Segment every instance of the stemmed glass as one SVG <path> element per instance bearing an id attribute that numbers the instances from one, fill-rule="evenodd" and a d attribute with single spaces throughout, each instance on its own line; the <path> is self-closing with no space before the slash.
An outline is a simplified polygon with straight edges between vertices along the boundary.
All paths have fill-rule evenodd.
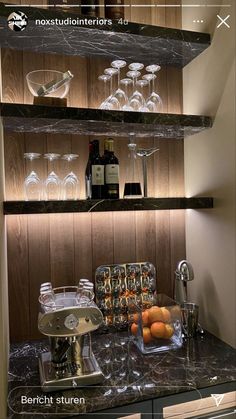
<path id="1" fill-rule="evenodd" d="M 158 147 L 154 147 L 152 148 L 146 148 L 148 149 L 141 148 L 137 150 L 137 155 L 142 158 L 143 177 L 143 181 L 144 197 L 147 197 L 147 158 L 160 149 Z"/>
<path id="2" fill-rule="evenodd" d="M 116 68 L 106 68 L 104 71 L 105 74 L 110 76 L 110 95 L 107 100 L 107 101 L 111 106 L 111 108 L 109 109 L 115 110 L 119 110 L 120 108 L 120 103 L 118 99 L 114 96 L 113 91 L 113 84 L 112 82 L 113 76 L 118 74 L 118 69 Z"/>
<path id="3" fill-rule="evenodd" d="M 29 160 L 30 171 L 29 175 L 25 178 L 24 185 L 24 191 L 25 199 L 26 201 L 33 200 L 31 201 L 36 201 L 41 199 L 41 192 L 42 190 L 41 185 L 42 187 L 41 182 L 37 174 L 33 169 L 32 164 L 33 160 L 40 158 L 41 154 L 37 153 L 29 152 L 28 153 L 24 153 L 24 158 L 28 160 Z"/>
<path id="4" fill-rule="evenodd" d="M 78 154 L 66 154 L 62 156 L 62 159 L 67 161 L 68 165 L 68 172 L 69 172 L 64 178 L 62 182 L 62 199 L 65 200 L 74 200 L 79 199 L 79 180 L 78 178 L 73 171 L 70 171 L 70 163 L 78 158 Z"/>
<path id="5" fill-rule="evenodd" d="M 156 72 L 160 71 L 161 67 L 158 65 L 153 64 L 146 67 L 146 71 L 152 75 L 152 78 L 149 78 L 150 81 L 152 81 L 152 91 L 147 101 L 147 103 L 150 101 L 154 103 L 156 112 L 161 110 L 162 106 L 162 101 L 160 97 L 155 91 L 155 82 L 154 82 L 156 77 L 154 77 Z"/>
<path id="6" fill-rule="evenodd" d="M 133 110 L 138 111 L 141 106 L 143 106 L 144 102 L 143 96 L 141 94 L 137 89 L 136 86 L 137 82 L 137 78 L 142 74 L 138 71 L 132 70 L 127 73 L 127 77 L 128 77 L 132 78 L 133 82 L 133 88 L 134 92 L 133 93 L 129 99 L 129 106 L 132 107 Z"/>
<path id="7" fill-rule="evenodd" d="M 125 92 L 127 99 L 130 96 L 128 92 L 128 90 L 129 86 L 133 85 L 133 80 L 129 78 L 125 78 L 120 81 L 121 86 L 122 85 L 124 85 Z M 133 111 L 133 109 L 128 103 L 123 106 L 122 110 L 127 111 Z"/>
<path id="8" fill-rule="evenodd" d="M 148 73 L 143 76 L 142 75 L 142 79 L 147 81 L 149 85 L 149 95 L 146 102 L 146 105 L 150 112 L 154 112 L 156 111 L 156 107 L 154 102 L 151 99 L 151 95 L 152 91 L 151 82 L 153 82 L 156 78 L 156 76 L 157 75 Z"/>
<path id="9" fill-rule="evenodd" d="M 128 98 L 126 94 L 120 87 L 120 70 L 126 66 L 126 61 L 122 60 L 114 60 L 113 62 L 112 60 L 111 66 L 117 70 L 118 70 L 117 76 L 118 75 L 117 89 L 114 94 L 113 96 L 117 98 L 120 104 L 121 108 L 127 104 L 128 100 Z"/>
<path id="10" fill-rule="evenodd" d="M 51 165 L 52 169 L 45 181 L 45 199 L 48 200 L 59 200 L 61 195 L 61 181 L 59 177 L 56 174 L 54 170 L 54 162 L 58 159 L 60 158 L 60 154 L 52 153 L 48 153 L 44 155 L 44 158 L 48 160 Z"/>
<path id="11" fill-rule="evenodd" d="M 129 65 L 129 69 L 132 71 L 140 71 L 144 68 L 144 64 L 135 62 L 136 63 L 132 63 Z"/>
<path id="12" fill-rule="evenodd" d="M 108 101 L 109 97 L 109 89 L 107 89 L 107 82 L 110 81 L 111 77 L 111 76 L 107 74 L 103 74 L 98 77 L 98 80 L 100 80 L 104 82 L 104 92 L 105 96 L 104 100 L 100 106 L 99 109 L 111 109 L 111 103 L 110 105 Z"/>
<path id="13" fill-rule="evenodd" d="M 145 100 L 144 87 L 148 86 L 148 84 L 149 84 L 147 80 L 143 79 L 139 80 L 136 83 L 137 86 L 140 86 L 141 92 L 141 94 L 144 100 L 144 103 L 143 104 L 139 109 L 140 112 L 149 112 L 149 109 L 147 105 L 146 104 Z"/>

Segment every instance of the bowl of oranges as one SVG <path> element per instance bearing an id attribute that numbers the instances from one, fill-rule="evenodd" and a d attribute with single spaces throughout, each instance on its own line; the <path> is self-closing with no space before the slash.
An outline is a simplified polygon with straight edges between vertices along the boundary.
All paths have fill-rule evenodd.
<path id="1" fill-rule="evenodd" d="M 182 346 L 181 308 L 174 300 L 163 294 L 158 294 L 153 305 L 148 307 L 145 305 L 139 306 L 135 304 L 131 304 L 129 307 L 129 323 L 130 333 L 134 342 L 143 354 L 166 351 L 172 349 L 176 349 Z"/>

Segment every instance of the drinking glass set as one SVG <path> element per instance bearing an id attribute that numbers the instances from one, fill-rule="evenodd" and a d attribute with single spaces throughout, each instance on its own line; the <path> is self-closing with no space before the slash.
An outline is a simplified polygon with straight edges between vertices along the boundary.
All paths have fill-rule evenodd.
<path id="1" fill-rule="evenodd" d="M 78 158 L 78 154 L 66 154 L 62 155 L 55 153 L 49 153 L 42 155 L 38 153 L 30 152 L 24 153 L 24 157 L 29 163 L 29 173 L 25 179 L 24 184 L 25 201 L 52 200 L 74 200 L 79 199 L 79 180 L 75 173 L 71 169 L 71 163 Z M 49 172 L 46 179 L 41 179 L 35 170 L 33 162 L 39 159 L 41 157 L 48 161 Z M 63 160 L 67 162 L 67 170 L 64 178 L 60 178 L 56 173 L 55 164 L 57 160 Z"/>
<path id="2" fill-rule="evenodd" d="M 162 109 L 162 101 L 160 96 L 155 90 L 155 81 L 157 77 L 156 73 L 160 71 L 161 67 L 155 64 L 149 65 L 145 67 L 143 63 L 132 63 L 128 65 L 128 70 L 125 78 L 121 79 L 121 69 L 127 66 L 126 60 L 115 60 L 111 62 L 111 67 L 105 69 L 104 74 L 99 76 L 98 79 L 104 83 L 104 99 L 99 108 L 106 110 L 120 110 L 129 111 L 152 112 L 160 112 Z M 144 69 L 145 74 L 141 75 Z"/>

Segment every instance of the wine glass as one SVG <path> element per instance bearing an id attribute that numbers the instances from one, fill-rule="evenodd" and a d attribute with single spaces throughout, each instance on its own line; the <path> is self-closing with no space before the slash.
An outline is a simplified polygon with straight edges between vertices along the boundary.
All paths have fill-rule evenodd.
<path id="1" fill-rule="evenodd" d="M 129 78 L 125 78 L 120 81 L 121 86 L 122 85 L 124 85 L 125 93 L 128 99 L 129 95 L 130 97 L 128 90 L 129 90 L 129 86 L 133 85 L 133 80 Z M 129 104 L 125 104 L 122 108 L 122 110 L 127 111 L 133 111 L 133 109 Z"/>
<path id="2" fill-rule="evenodd" d="M 102 103 L 99 107 L 99 109 L 106 109 L 110 110 L 111 108 L 111 103 L 110 105 L 108 101 L 109 95 L 109 87 L 107 90 L 108 81 L 110 81 L 111 77 L 111 76 L 107 74 L 103 74 L 98 77 L 98 80 L 100 80 L 104 82 L 104 93 L 105 97 L 103 102 Z"/>
<path id="3" fill-rule="evenodd" d="M 137 78 L 142 74 L 138 71 L 134 70 L 127 72 L 127 77 L 128 77 L 132 78 L 133 82 L 133 93 L 129 99 L 129 106 L 132 107 L 133 110 L 138 111 L 140 107 L 144 105 L 144 100 L 142 94 L 137 90 L 136 86 Z"/>
<path id="4" fill-rule="evenodd" d="M 54 170 L 54 162 L 60 158 L 60 154 L 52 153 L 48 153 L 44 155 L 44 158 L 48 160 L 50 165 L 52 169 L 49 174 L 45 181 L 45 199 L 48 200 L 59 200 L 61 195 L 61 181 L 59 177 L 56 174 Z"/>
<path id="5" fill-rule="evenodd" d="M 69 172 L 64 178 L 62 182 L 62 199 L 65 200 L 74 200 L 79 199 L 79 180 L 78 178 L 73 171 L 70 171 L 70 164 L 78 158 L 78 154 L 66 154 L 62 156 L 62 159 L 67 161 L 68 167 L 68 172 Z"/>
<path id="6" fill-rule="evenodd" d="M 111 64 L 112 67 L 118 70 L 118 74 L 117 72 L 118 78 L 118 84 L 117 89 L 114 94 L 114 98 L 115 96 L 118 100 L 121 106 L 122 107 L 126 105 L 128 101 L 128 98 L 126 94 L 120 87 L 120 70 L 126 66 L 126 61 L 122 60 L 113 60 Z"/>
<path id="7" fill-rule="evenodd" d="M 143 181 L 144 197 L 147 197 L 147 158 L 160 149 L 157 147 L 153 147 L 151 148 L 139 148 L 137 151 L 137 155 L 142 158 L 143 177 Z"/>
<path id="8" fill-rule="evenodd" d="M 155 111 L 158 112 L 162 109 L 162 101 L 160 97 L 155 91 L 155 81 L 156 77 L 154 77 L 156 72 L 160 71 L 161 67 L 158 65 L 153 64 L 146 67 L 146 70 L 147 72 L 152 74 L 152 78 L 150 78 L 150 81 L 152 81 L 152 91 L 147 101 L 148 102 L 149 100 L 154 103 L 155 107 Z"/>
<path id="9" fill-rule="evenodd" d="M 110 95 L 108 99 L 107 100 L 110 105 L 111 105 L 111 109 L 115 110 L 119 110 L 120 108 L 120 103 L 118 99 L 114 96 L 113 87 L 113 76 L 118 74 L 118 69 L 114 68 L 106 68 L 104 71 L 105 74 L 110 76 Z"/>
<path id="10" fill-rule="evenodd" d="M 155 80 L 157 75 L 148 73 L 149 74 L 146 74 L 141 78 L 147 81 L 149 86 L 149 95 L 146 102 L 146 105 L 150 112 L 156 112 L 156 108 L 155 104 L 151 99 L 152 88 L 151 87 L 151 81 Z"/>
<path id="11" fill-rule="evenodd" d="M 41 154 L 37 153 L 29 152 L 28 153 L 24 153 L 24 158 L 29 161 L 29 175 L 25 178 L 24 183 L 24 190 L 25 200 L 27 201 L 31 200 L 33 201 L 37 201 L 41 199 L 42 187 L 42 186 L 41 182 L 37 174 L 33 169 L 32 164 L 33 160 L 39 159 L 41 155 Z"/>
<path id="12" fill-rule="evenodd" d="M 144 68 L 144 64 L 135 62 L 136 63 L 132 63 L 129 65 L 129 69 L 132 71 L 140 71 Z"/>
<path id="13" fill-rule="evenodd" d="M 147 80 L 143 79 L 136 81 L 136 85 L 140 87 L 141 91 L 141 94 L 144 100 L 144 103 L 143 104 L 139 109 L 140 112 L 149 112 L 149 109 L 146 104 L 145 100 L 144 87 L 147 87 L 149 84 Z"/>

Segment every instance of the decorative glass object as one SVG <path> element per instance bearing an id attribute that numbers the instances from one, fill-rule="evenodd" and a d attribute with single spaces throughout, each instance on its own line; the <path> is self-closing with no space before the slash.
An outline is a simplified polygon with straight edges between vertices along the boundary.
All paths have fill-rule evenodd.
<path id="1" fill-rule="evenodd" d="M 137 160 L 136 146 L 135 139 L 135 134 L 131 133 L 129 137 L 128 152 L 128 158 L 127 165 L 125 182 L 124 191 L 124 198 L 141 198 L 142 196 L 142 191 L 140 179 L 139 163 Z"/>
<path id="2" fill-rule="evenodd" d="M 26 75 L 26 79 L 28 87 L 33 96 L 46 96 L 60 98 L 64 98 L 68 93 L 70 85 L 70 82 L 73 77 L 72 73 L 68 70 L 67 72 L 63 72 L 54 70 L 37 70 L 30 72 Z"/>
<path id="3" fill-rule="evenodd" d="M 147 149 L 141 148 L 137 150 L 137 154 L 142 160 L 143 178 L 143 193 L 144 197 L 147 197 L 147 158 L 160 149 L 157 147 L 152 147 L 154 148 L 149 148 Z"/>
<path id="4" fill-rule="evenodd" d="M 130 334 L 132 339 L 140 351 L 145 354 L 167 351 L 171 349 L 176 349 L 182 347 L 182 334 L 181 311 L 180 307 L 174 300 L 163 294 L 158 294 L 150 306 L 150 304 L 137 304 L 132 301 L 128 308 L 129 318 L 129 324 Z"/>
<path id="5" fill-rule="evenodd" d="M 154 265 L 149 262 L 139 262 L 137 263 L 133 263 L 110 265 L 102 265 L 97 268 L 95 274 L 95 287 L 96 303 L 103 313 L 104 317 L 104 329 L 112 327 L 116 329 L 123 329 L 128 327 L 128 308 L 129 304 L 134 303 L 141 307 L 143 305 L 152 306 L 155 296 L 156 288 L 156 271 Z"/>

